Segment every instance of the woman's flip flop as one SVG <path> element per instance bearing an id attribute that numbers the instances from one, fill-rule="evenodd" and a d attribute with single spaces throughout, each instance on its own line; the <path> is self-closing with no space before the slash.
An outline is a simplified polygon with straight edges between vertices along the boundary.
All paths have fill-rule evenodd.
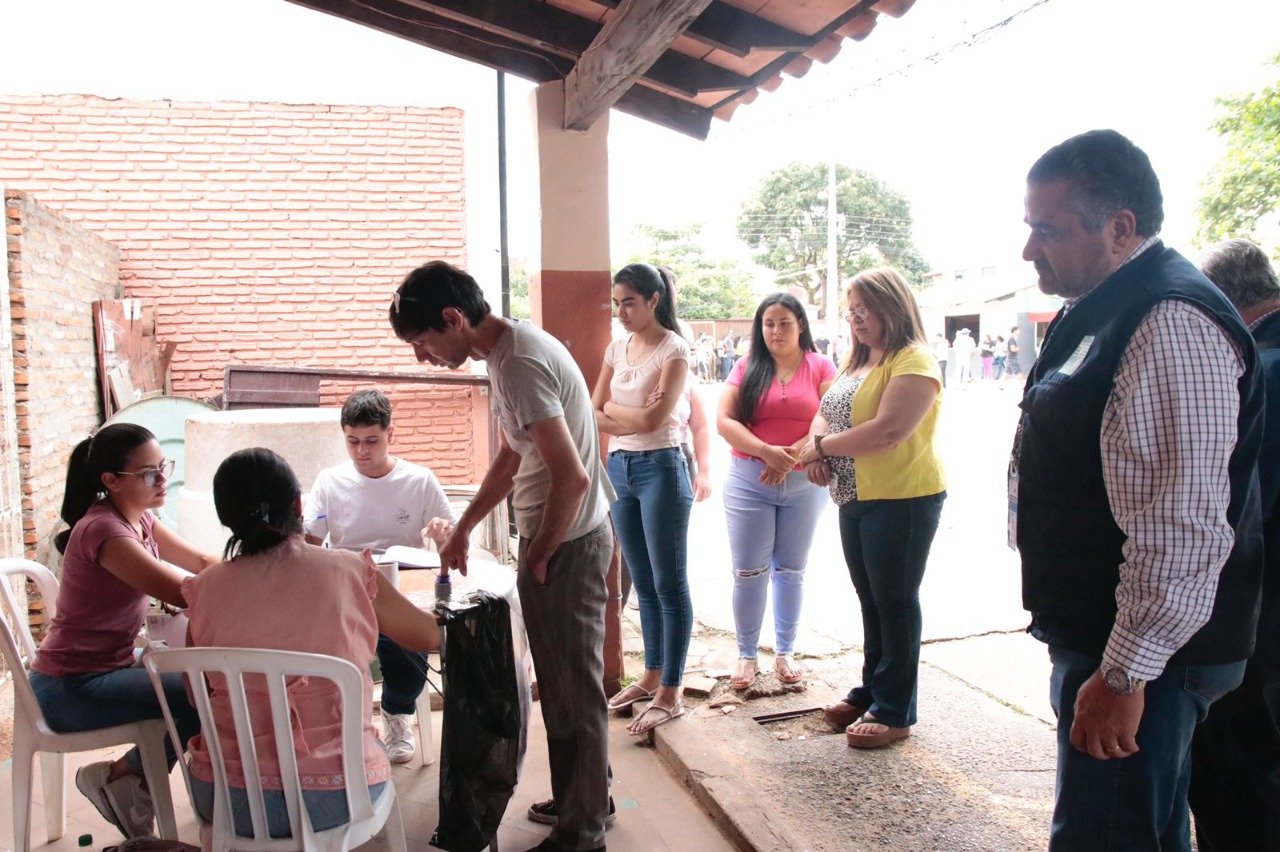
<path id="1" fill-rule="evenodd" d="M 679 702 L 672 707 L 667 707 L 653 703 L 633 722 L 633 726 L 642 725 L 639 729 L 628 731 L 633 736 L 638 736 L 648 732 L 659 726 L 675 720 L 684 715 L 684 705 Z M 660 714 L 651 719 L 646 719 L 651 713 Z"/>
<path id="2" fill-rule="evenodd" d="M 608 701 L 608 710 L 613 711 L 625 709 L 638 702 L 652 699 L 655 692 L 647 691 L 635 683 L 626 687 Z"/>

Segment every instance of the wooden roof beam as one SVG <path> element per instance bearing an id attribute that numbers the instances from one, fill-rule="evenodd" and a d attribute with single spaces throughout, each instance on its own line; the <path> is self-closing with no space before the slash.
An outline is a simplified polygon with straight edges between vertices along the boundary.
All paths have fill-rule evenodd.
<path id="1" fill-rule="evenodd" d="M 572 60 L 547 51 L 538 51 L 495 35 L 477 27 L 392 0 L 288 0 L 294 4 L 360 24 L 457 57 L 481 64 L 541 83 L 561 78 L 572 69 Z"/>
<path id="2" fill-rule="evenodd" d="M 813 46 L 814 38 L 770 22 L 720 0 L 713 0 L 683 34 L 714 49 L 719 49 L 743 58 L 755 50 L 786 51 L 803 51 Z M 621 0 L 594 0 L 600 5 L 616 9 Z"/>
<path id="3" fill-rule="evenodd" d="M 616 13 L 605 25 L 565 79 L 565 129 L 585 130 L 622 98 L 638 77 L 650 68 L 709 4 L 712 0 L 623 0 Z"/>

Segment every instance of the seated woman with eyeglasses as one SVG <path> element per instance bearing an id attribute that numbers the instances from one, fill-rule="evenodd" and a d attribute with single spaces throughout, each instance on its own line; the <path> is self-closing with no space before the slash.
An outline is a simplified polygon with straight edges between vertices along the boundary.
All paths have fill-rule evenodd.
<path id="1" fill-rule="evenodd" d="M 139 425 L 109 424 L 75 447 L 69 461 L 61 517 L 70 526 L 55 541 L 63 557 L 56 613 L 31 665 L 31 684 L 49 726 L 59 732 L 85 731 L 163 716 L 147 671 L 137 666 L 134 647 L 151 597 L 176 606 L 185 605 L 180 588 L 183 578 L 218 561 L 214 556 L 202 553 L 156 521 L 154 511 L 164 504 L 174 461 L 166 459 L 153 433 Z M 76 785 L 99 812 L 128 838 L 152 835 L 153 808 L 136 748 L 119 759 L 90 764 L 77 771 Z M 164 682 L 179 734 L 185 741 L 200 730 L 196 712 L 188 705 L 181 675 L 171 675 Z M 167 745 L 170 766 L 176 759 L 172 744 Z"/>

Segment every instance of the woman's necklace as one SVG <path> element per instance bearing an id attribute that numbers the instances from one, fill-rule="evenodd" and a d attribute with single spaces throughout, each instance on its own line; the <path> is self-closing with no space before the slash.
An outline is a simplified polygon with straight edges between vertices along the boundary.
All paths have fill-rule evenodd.
<path id="1" fill-rule="evenodd" d="M 788 398 L 788 394 L 787 389 L 789 384 L 795 377 L 804 358 L 803 353 L 801 353 L 801 357 L 791 368 L 787 373 L 785 380 L 781 371 L 777 372 L 776 377 L 781 390 L 781 399 L 785 402 Z"/>

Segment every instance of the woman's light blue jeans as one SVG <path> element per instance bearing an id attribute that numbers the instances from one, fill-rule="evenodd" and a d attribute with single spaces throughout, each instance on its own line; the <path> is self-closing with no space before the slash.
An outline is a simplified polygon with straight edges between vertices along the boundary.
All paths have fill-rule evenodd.
<path id="1" fill-rule="evenodd" d="M 687 532 L 693 497 L 684 454 L 679 446 L 651 451 L 616 451 L 609 454 L 608 473 L 618 497 L 610 506 L 615 532 L 628 566 L 638 601 L 647 670 L 661 670 L 662 686 L 680 686 L 692 631 L 693 613 L 687 579 Z"/>
<path id="2" fill-rule="evenodd" d="M 792 654 L 803 601 L 803 575 L 820 514 L 829 503 L 827 489 L 812 484 L 801 471 L 792 471 L 780 485 L 764 486 L 758 480 L 766 465 L 760 460 L 733 457 L 724 486 L 724 498 L 734 576 L 733 609 L 740 658 L 756 658 L 768 590 L 772 584 L 776 654 Z"/>

